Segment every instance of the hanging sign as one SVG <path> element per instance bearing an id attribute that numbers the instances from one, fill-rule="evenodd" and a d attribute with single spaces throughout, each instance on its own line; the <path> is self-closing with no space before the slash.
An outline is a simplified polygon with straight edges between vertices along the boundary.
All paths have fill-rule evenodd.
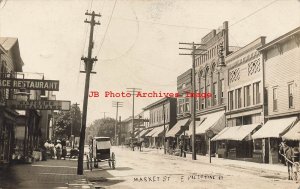
<path id="1" fill-rule="evenodd" d="M 57 80 L 46 80 L 28 79 L 9 78 L 3 78 L 1 79 L 0 80 L 0 88 L 7 88 L 18 89 L 23 88 L 31 90 L 40 90 L 55 91 L 59 91 L 59 81 Z"/>
<path id="2" fill-rule="evenodd" d="M 12 109 L 23 110 L 31 109 L 40 110 L 70 110 L 70 106 L 71 102 L 69 101 L 48 100 L 31 100 L 27 101 L 13 100 L 6 100 L 6 106 L 12 108 Z"/>

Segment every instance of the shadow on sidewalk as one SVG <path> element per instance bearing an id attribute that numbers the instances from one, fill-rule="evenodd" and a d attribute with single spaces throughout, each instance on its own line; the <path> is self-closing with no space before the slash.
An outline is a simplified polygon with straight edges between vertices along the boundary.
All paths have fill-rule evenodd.
<path id="1" fill-rule="evenodd" d="M 11 171 L 11 166 L 3 166 L 5 167 L 0 167 L 0 188 L 3 189 L 10 189 L 17 188 L 16 176 L 12 170 Z"/>
<path id="2" fill-rule="evenodd" d="M 110 172 L 117 171 L 123 171 L 130 170 L 133 168 L 127 167 L 115 167 L 117 168 L 113 170 L 108 167 L 109 166 L 102 166 L 99 168 L 91 170 L 93 171 L 86 170 L 84 173 L 87 178 L 88 181 L 92 183 L 96 187 L 94 188 L 99 188 L 111 186 L 122 182 L 123 182 L 127 181 L 123 179 L 115 179 L 115 175 L 114 177 Z"/>

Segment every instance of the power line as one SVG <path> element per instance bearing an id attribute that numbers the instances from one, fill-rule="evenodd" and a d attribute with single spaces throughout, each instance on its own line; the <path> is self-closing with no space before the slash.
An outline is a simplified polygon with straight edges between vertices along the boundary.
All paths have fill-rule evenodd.
<path id="1" fill-rule="evenodd" d="M 266 5 L 258 9 L 246 16 L 230 25 L 229 27 L 233 26 L 241 22 L 249 17 L 253 16 L 253 15 L 262 10 L 266 8 L 271 5 L 277 1 L 279 0 L 275 0 Z"/>
<path id="2" fill-rule="evenodd" d="M 117 0 L 115 0 L 115 2 L 110 16 L 108 24 L 105 31 L 104 36 L 100 44 L 99 50 L 98 50 L 97 55 L 97 57 L 100 52 L 103 44 L 105 40 L 108 29 L 110 25 L 113 14 L 116 6 Z"/>

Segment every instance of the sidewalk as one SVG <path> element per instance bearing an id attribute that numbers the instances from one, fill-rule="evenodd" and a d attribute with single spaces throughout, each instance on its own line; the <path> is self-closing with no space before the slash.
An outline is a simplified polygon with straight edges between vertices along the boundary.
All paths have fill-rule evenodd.
<path id="1" fill-rule="evenodd" d="M 282 175 L 287 178 L 287 167 L 281 164 L 265 164 L 252 162 L 244 161 L 219 158 L 212 157 L 211 159 L 212 165 L 232 168 L 243 169 L 246 171 L 253 171 L 263 173 L 267 172 L 270 173 L 277 175 Z M 186 158 L 167 154 L 165 155 L 163 149 L 158 149 L 144 148 L 142 152 L 146 152 L 154 154 L 158 154 L 173 158 L 180 159 L 187 161 L 195 162 L 192 158 L 192 154 L 186 154 Z M 196 162 L 202 163 L 209 164 L 209 158 L 210 157 L 206 156 L 197 155 L 197 159 Z"/>
<path id="2" fill-rule="evenodd" d="M 77 175 L 77 161 L 61 160 L 48 160 L 46 161 L 39 161 L 32 164 L 17 164 L 2 170 L 0 170 L 0 189 L 16 188 L 41 189 L 68 189 L 79 188 L 94 189 L 91 183 L 88 182 L 85 175 Z"/>

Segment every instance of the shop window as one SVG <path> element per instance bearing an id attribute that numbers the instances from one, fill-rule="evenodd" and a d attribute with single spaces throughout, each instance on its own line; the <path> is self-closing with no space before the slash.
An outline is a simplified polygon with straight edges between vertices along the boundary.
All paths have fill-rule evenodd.
<path id="1" fill-rule="evenodd" d="M 293 108 L 294 107 L 293 94 L 294 92 L 293 83 L 289 83 L 291 84 L 288 84 L 288 94 L 289 108 Z"/>
<path id="2" fill-rule="evenodd" d="M 273 88 L 273 111 L 277 111 L 278 109 L 277 105 L 278 101 L 278 96 L 277 91 L 278 93 L 277 89 L 278 90 L 277 88 Z"/>
<path id="3" fill-rule="evenodd" d="M 254 148 L 255 152 L 257 150 L 262 150 L 262 139 L 256 139 L 258 140 L 254 140 Z"/>

